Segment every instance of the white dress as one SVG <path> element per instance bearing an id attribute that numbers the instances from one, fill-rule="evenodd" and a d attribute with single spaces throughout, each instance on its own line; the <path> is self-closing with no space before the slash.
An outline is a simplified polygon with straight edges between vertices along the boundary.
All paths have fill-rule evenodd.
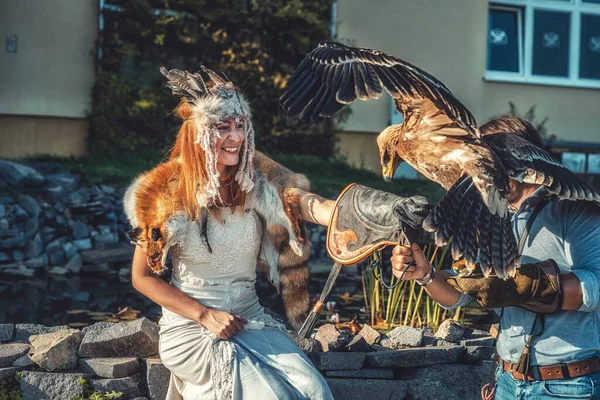
<path id="1" fill-rule="evenodd" d="M 293 341 L 283 326 L 266 314 L 260 305 L 255 290 L 256 270 L 261 238 L 261 224 L 254 211 L 231 213 L 229 209 L 223 209 L 224 224 L 209 216 L 207 234 L 212 254 L 202 240 L 199 225 L 195 223 L 188 224 L 182 245 L 172 248 L 173 271 L 171 284 L 206 306 L 240 315 L 250 321 L 249 327 L 229 340 L 221 340 L 202 325 L 163 308 L 163 316 L 160 321 L 160 334 L 159 351 L 162 362 L 172 373 L 167 399 L 258 399 L 262 400 L 279 399 L 332 399 L 332 395 L 322 376 Z"/>

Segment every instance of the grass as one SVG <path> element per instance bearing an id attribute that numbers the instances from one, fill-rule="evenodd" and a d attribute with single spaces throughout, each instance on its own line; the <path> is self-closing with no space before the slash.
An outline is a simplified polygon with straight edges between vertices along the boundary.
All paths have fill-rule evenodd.
<path id="1" fill-rule="evenodd" d="M 399 180 L 391 184 L 384 182 L 381 176 L 366 170 L 350 167 L 342 160 L 333 158 L 325 159 L 309 155 L 279 154 L 270 156 L 292 170 L 306 175 L 311 182 L 311 188 L 313 192 L 329 198 L 334 198 L 349 184 L 353 182 L 404 196 L 423 195 L 433 202 L 439 200 L 443 192 L 440 186 L 427 180 Z M 135 177 L 142 172 L 150 169 L 162 160 L 166 159 L 166 155 L 157 151 L 106 156 L 73 157 L 39 156 L 16 160 L 20 162 L 51 162 L 61 164 L 73 173 L 80 176 L 83 185 L 100 184 L 108 184 L 119 187 L 127 186 Z"/>

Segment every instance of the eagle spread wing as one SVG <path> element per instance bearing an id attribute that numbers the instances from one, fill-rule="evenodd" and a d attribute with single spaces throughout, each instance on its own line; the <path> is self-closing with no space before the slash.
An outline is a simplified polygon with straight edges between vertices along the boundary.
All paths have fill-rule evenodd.
<path id="1" fill-rule="evenodd" d="M 423 70 L 400 59 L 377 50 L 362 48 L 352 48 L 336 42 L 325 41 L 306 56 L 288 82 L 284 95 L 280 98 L 280 102 L 285 111 L 292 116 L 299 115 L 316 123 L 325 117 L 331 117 L 345 105 L 353 102 L 357 97 L 362 100 L 375 99 L 380 97 L 384 88 L 395 100 L 396 106 L 403 114 L 406 121 L 409 114 L 421 108 L 424 99 L 428 99 L 434 106 L 427 109 L 425 113 L 435 121 L 436 117 L 449 117 L 456 129 L 451 135 L 459 134 L 479 136 L 476 120 L 468 109 L 456 99 L 450 90 L 441 82 Z"/>

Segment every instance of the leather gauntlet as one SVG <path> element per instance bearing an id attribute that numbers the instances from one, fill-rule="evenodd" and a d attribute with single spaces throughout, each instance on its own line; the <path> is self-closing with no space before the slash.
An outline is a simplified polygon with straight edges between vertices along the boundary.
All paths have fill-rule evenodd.
<path id="1" fill-rule="evenodd" d="M 539 262 L 521 265 L 516 271 L 515 277 L 505 280 L 495 277 L 484 278 L 464 277 L 447 277 L 447 282 L 459 291 L 474 297 L 481 306 L 487 308 L 497 308 L 513 306 L 518 306 L 533 312 L 544 314 L 554 313 L 562 309 L 563 299 L 563 291 L 560 271 L 555 260 L 550 259 Z"/>
<path id="2" fill-rule="evenodd" d="M 417 240 L 422 232 L 422 223 L 429 213 L 431 206 L 423 196 L 415 196 L 406 198 L 361 185 L 352 184 L 344 189 L 336 201 L 329 223 L 326 244 L 328 252 L 334 261 L 346 265 L 354 264 L 364 259 L 376 250 L 386 246 L 399 244 L 407 241 L 411 243 Z"/>

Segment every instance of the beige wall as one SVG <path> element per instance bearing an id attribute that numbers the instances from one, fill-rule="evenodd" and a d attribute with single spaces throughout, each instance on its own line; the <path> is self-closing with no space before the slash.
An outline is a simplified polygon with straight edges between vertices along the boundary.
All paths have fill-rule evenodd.
<path id="1" fill-rule="evenodd" d="M 483 80 L 486 64 L 486 47 L 488 2 L 484 0 L 373 0 L 366 6 L 364 0 L 339 0 L 338 5 L 338 37 L 341 41 L 363 47 L 373 47 L 400 57 L 430 72 L 448 86 L 458 98 L 470 109 L 481 124 L 491 117 L 508 113 L 508 102 L 513 101 L 522 113 L 537 103 L 536 115 L 539 121 L 546 116 L 550 116 L 547 126 L 550 132 L 565 140 L 600 142 L 600 126 L 597 116 L 600 105 L 600 90 L 506 83 L 488 82 Z M 356 132 L 378 132 L 387 126 L 389 118 L 388 97 L 373 101 L 356 101 L 352 107 L 353 113 L 341 129 Z M 374 135 L 367 140 L 357 139 L 356 135 L 340 134 L 339 149 L 348 149 L 349 153 L 343 153 L 351 160 L 371 160 L 374 156 L 379 165 Z"/>
<path id="2" fill-rule="evenodd" d="M 88 123 L 86 119 L 64 118 L 30 117 L 0 115 L 0 157 L 13 158 L 18 158 L 32 155 L 47 154 L 62 156 L 81 155 L 86 155 L 86 139 L 88 127 Z"/>
<path id="3" fill-rule="evenodd" d="M 91 106 L 91 89 L 94 81 L 95 65 L 95 41 L 97 29 L 97 0 L 2 0 L 0 4 L 0 37 L 2 45 L 0 52 L 0 114 L 35 115 L 70 117 L 85 117 Z M 7 53 L 4 47 L 5 36 L 13 34 L 18 36 L 18 53 Z"/>

